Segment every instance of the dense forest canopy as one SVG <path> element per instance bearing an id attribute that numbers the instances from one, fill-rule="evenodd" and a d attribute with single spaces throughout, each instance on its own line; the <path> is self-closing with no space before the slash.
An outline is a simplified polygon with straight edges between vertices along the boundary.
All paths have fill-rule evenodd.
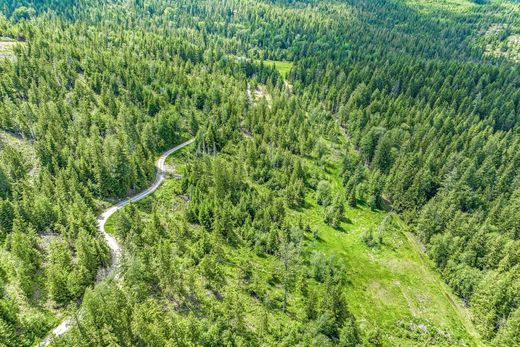
<path id="1" fill-rule="evenodd" d="M 520 346 L 520 5 L 515 1 L 337 0 L 316 1 L 266 0 L 114 0 L 108 1 L 6 0 L 0 6 L 0 346 L 31 346 L 43 339 L 69 312 L 76 312 L 76 326 L 54 345 L 164 345 L 378 345 L 415 344 Z M 323 233 L 318 224 L 349 235 L 348 217 L 362 211 L 371 216 L 385 215 L 377 230 L 365 224 L 361 244 L 365 253 L 379 252 L 386 247 L 383 229 L 390 235 L 406 223 L 421 242 L 439 274 L 469 310 L 478 335 L 443 330 L 430 321 L 414 321 L 412 329 L 400 318 L 390 328 L 362 318 L 356 302 L 346 300 L 355 280 L 340 255 L 330 256 L 313 248 Z M 182 169 L 182 180 L 167 184 L 157 200 L 126 208 L 111 221 L 112 231 L 125 247 L 121 283 L 110 280 L 97 284 L 101 270 L 111 263 L 110 251 L 97 230 L 96 214 L 116 201 L 148 187 L 155 174 L 154 161 L 158 154 L 194 136 L 195 144 L 176 164 Z"/>

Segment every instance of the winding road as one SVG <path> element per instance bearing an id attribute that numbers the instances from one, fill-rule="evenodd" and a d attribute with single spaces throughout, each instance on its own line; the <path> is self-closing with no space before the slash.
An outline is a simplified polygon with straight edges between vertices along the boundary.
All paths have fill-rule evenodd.
<path id="1" fill-rule="evenodd" d="M 121 201 L 104 211 L 98 218 L 98 229 L 104 238 L 111 251 L 112 259 L 112 263 L 105 277 L 115 273 L 115 280 L 119 279 L 116 271 L 120 264 L 122 253 L 122 247 L 116 239 L 105 231 L 105 225 L 108 219 L 116 212 L 125 206 L 130 203 L 136 202 L 148 196 L 157 190 L 166 178 L 167 175 L 165 162 L 167 157 L 179 150 L 193 143 L 196 139 L 191 139 L 163 153 L 156 163 L 156 176 L 154 182 L 149 188 L 134 196 Z M 68 317 L 38 344 L 37 347 L 44 347 L 49 345 L 53 338 L 62 335 L 70 330 L 73 325 L 73 321 L 72 317 Z"/>

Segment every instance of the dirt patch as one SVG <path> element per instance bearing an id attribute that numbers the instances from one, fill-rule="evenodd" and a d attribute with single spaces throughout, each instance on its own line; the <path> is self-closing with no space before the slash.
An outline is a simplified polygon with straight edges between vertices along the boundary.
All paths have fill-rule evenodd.
<path id="1" fill-rule="evenodd" d="M 12 40 L 10 40 L 5 38 L 1 39 L 0 37 L 0 59 L 13 59 L 14 57 L 14 50 L 15 46 L 19 44 L 19 42 Z"/>
<path id="2" fill-rule="evenodd" d="M 253 98 L 257 100 L 264 99 L 267 101 L 268 105 L 271 105 L 272 99 L 271 95 L 267 92 L 267 90 L 266 86 L 259 85 L 253 92 Z"/>
<path id="3" fill-rule="evenodd" d="M 408 271 L 414 269 L 418 267 L 417 264 L 408 260 L 398 259 L 393 258 L 385 261 L 384 264 L 387 268 L 393 272 L 398 273 L 403 271 L 404 270 Z"/>
<path id="4" fill-rule="evenodd" d="M 243 127 L 240 127 L 240 129 L 243 135 L 247 138 L 251 140 L 253 139 L 253 135 L 247 130 Z"/>
<path id="5" fill-rule="evenodd" d="M 38 241 L 38 245 L 40 249 L 46 253 L 48 253 L 52 242 L 61 238 L 61 235 L 57 233 L 43 233 L 45 234 L 40 234 L 40 237 Z"/>
<path id="6" fill-rule="evenodd" d="M 265 85 L 258 85 L 253 91 L 248 83 L 247 90 L 247 94 L 248 98 L 253 105 L 254 105 L 258 104 L 263 98 L 267 103 L 268 107 L 271 108 L 272 102 L 272 96 L 268 93 L 267 88 Z"/>
<path id="7" fill-rule="evenodd" d="M 487 36 L 493 36 L 497 34 L 502 31 L 505 26 L 505 25 L 501 23 L 491 25 L 485 32 L 484 35 Z"/>
<path id="8" fill-rule="evenodd" d="M 520 44 L 520 35 L 513 35 L 509 36 L 507 40 L 510 42 L 508 43 L 515 44 Z"/>
<path id="9" fill-rule="evenodd" d="M 287 97 L 291 95 L 293 91 L 293 85 L 286 80 L 284 80 L 284 88 L 285 94 Z"/>
<path id="10" fill-rule="evenodd" d="M 370 283 L 367 288 L 368 292 L 376 299 L 384 304 L 390 304 L 392 301 L 389 292 L 386 287 L 379 282 L 380 281 L 375 280 Z"/>

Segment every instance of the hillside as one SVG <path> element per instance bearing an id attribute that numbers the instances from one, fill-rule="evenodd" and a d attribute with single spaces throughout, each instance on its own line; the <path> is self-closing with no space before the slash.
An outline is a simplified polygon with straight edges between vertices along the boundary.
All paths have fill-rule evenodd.
<path id="1" fill-rule="evenodd" d="M 274 0 L 87 1 L 5 0 L 0 9 L 0 346 L 34 346 L 42 341 L 57 346 L 107 345 L 372 346 L 520 346 L 520 75 L 519 66 L 520 6 L 516 1 L 422 0 Z M 194 142 L 169 158 L 166 172 L 154 165 L 164 152 L 189 139 Z M 118 210 L 123 201 L 144 191 L 146 198 Z M 112 210 L 105 237 L 98 216 Z M 122 257 L 114 251 L 106 239 L 121 245 Z M 55 340 L 50 333 L 58 326 L 66 327 Z"/>
<path id="2" fill-rule="evenodd" d="M 323 207 L 317 204 L 315 194 L 308 193 L 303 208 L 289 211 L 288 221 L 301 230 L 301 239 L 296 246 L 299 252 L 291 263 L 291 286 L 287 298 L 288 311 L 286 315 L 279 309 L 283 302 L 283 280 L 277 277 L 281 267 L 279 255 L 261 251 L 256 246 L 250 251 L 239 235 L 239 240 L 210 240 L 211 247 L 218 247 L 219 251 L 199 259 L 190 252 L 180 252 L 178 261 L 186 265 L 185 271 L 197 273 L 196 282 L 191 290 L 201 300 L 202 310 L 209 315 L 218 303 L 206 302 L 205 297 L 214 295 L 225 302 L 228 298 L 241 302 L 245 327 L 249 335 L 270 336 L 266 332 L 291 327 L 303 333 L 302 341 L 309 339 L 317 343 L 327 343 L 320 339 L 320 322 L 305 323 L 309 318 L 309 302 L 318 293 L 329 262 L 345 274 L 343 288 L 351 311 L 361 330 L 368 333 L 364 343 L 369 344 L 378 334 L 385 345 L 414 345 L 419 342 L 440 345 L 479 345 L 481 342 L 469 318 L 469 313 L 433 270 L 431 264 L 399 218 L 381 211 L 375 213 L 364 205 L 346 208 L 337 226 L 328 225 L 323 218 Z M 200 229 L 187 221 L 190 207 L 184 195 L 190 188 L 183 189 L 185 179 L 170 181 L 154 195 L 116 215 L 109 222 L 109 229 L 117 237 L 125 240 L 125 249 L 137 250 L 142 239 L 135 239 L 137 230 L 147 230 L 148 239 L 170 241 L 182 249 L 179 238 L 194 237 L 200 238 Z M 178 173 L 186 174 L 186 168 L 201 160 L 192 149 L 188 153 L 174 156 L 171 164 Z M 322 177 L 336 186 L 331 195 L 336 195 L 340 186 L 337 161 L 331 155 L 325 165 L 331 165 L 331 173 Z M 246 144 L 229 144 L 214 160 L 217 166 L 221 156 L 227 162 L 233 162 L 233 154 Z M 144 295 L 161 307 L 163 295 L 151 291 Z M 180 236 L 167 226 L 178 222 L 188 228 Z M 374 244 L 367 244 L 364 239 L 370 229 L 374 229 Z M 246 178 L 258 193 L 269 190 L 265 185 L 258 185 Z M 214 272 L 208 272 L 206 261 L 219 270 L 220 277 L 216 280 Z M 284 339 L 284 344 L 293 345 L 298 341 L 294 335 Z M 172 230 L 173 234 L 156 233 L 158 222 L 162 230 Z M 190 320 L 180 312 L 175 320 Z M 382 242 L 379 239 L 379 228 L 383 228 Z M 147 253 L 136 251 L 139 259 Z M 217 171 L 209 171 L 206 175 L 213 176 Z M 263 343 L 276 343 L 268 338 Z M 311 334 L 303 334 L 308 328 Z M 167 309 L 162 314 L 170 315 Z M 133 221 L 144 221 L 136 225 Z"/>

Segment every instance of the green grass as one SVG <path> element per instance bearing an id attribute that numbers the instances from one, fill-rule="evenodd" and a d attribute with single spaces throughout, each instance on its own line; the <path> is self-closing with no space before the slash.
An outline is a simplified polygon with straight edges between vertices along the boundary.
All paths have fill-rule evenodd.
<path id="1" fill-rule="evenodd" d="M 386 228 L 383 245 L 370 247 L 363 242 L 362 236 L 368 228 L 373 227 L 376 233 L 386 213 L 382 211 L 373 211 L 364 205 L 346 210 L 345 219 L 337 230 L 323 222 L 323 207 L 316 204 L 313 191 L 306 196 L 306 207 L 299 211 L 291 211 L 291 217 L 295 222 L 300 219 L 317 231 L 317 238 L 307 234 L 306 248 L 310 251 L 338 257 L 344 264 L 348 283 L 344 290 L 351 310 L 356 317 L 362 331 L 367 332 L 377 328 L 381 330 L 385 344 L 389 346 L 415 346 L 419 344 L 445 346 L 451 345 L 464 346 L 482 345 L 469 319 L 468 311 L 458 303 L 422 251 L 420 245 L 408 232 L 404 223 L 396 217 L 392 217 L 392 227 Z M 249 249 L 222 245 L 227 263 L 224 268 L 228 284 L 239 281 L 237 271 L 244 263 L 255 269 L 260 282 L 269 283 L 271 274 L 276 272 L 277 260 L 271 256 L 259 256 Z M 182 212 L 186 205 L 178 196 L 180 189 L 180 180 L 168 180 L 158 191 L 137 203 L 144 219 L 148 218 L 153 203 L 160 214 L 169 214 Z M 336 192 L 341 188 L 338 159 L 334 159 L 328 162 L 325 169 L 317 167 L 311 159 L 305 159 L 306 164 L 311 172 L 319 172 L 322 178 L 328 179 Z M 237 293 L 247 315 L 248 325 L 258 327 L 263 308 L 262 303 L 246 294 Z M 273 326 L 284 324 L 285 315 L 278 310 L 282 299 L 281 285 L 275 283 L 268 288 L 270 305 L 278 308 L 270 311 L 269 320 Z M 289 297 L 289 315 L 300 316 L 304 310 L 302 301 L 296 293 Z M 182 163 L 189 157 L 189 148 L 170 157 L 167 163 L 175 165 L 178 173 L 183 171 Z M 113 232 L 113 217 L 107 221 L 107 232 Z M 225 293 L 230 289 L 224 286 L 221 291 Z"/>
<path id="2" fill-rule="evenodd" d="M 419 342 L 438 345 L 480 345 L 481 343 L 469 317 L 469 311 L 461 306 L 437 273 L 417 242 L 406 229 L 406 224 L 393 214 L 389 219 L 391 227 L 385 229 L 383 245 L 368 247 L 363 240 L 363 234 L 372 226 L 376 238 L 381 223 L 386 214 L 382 211 L 373 211 L 365 205 L 354 208 L 347 208 L 344 221 L 337 230 L 323 222 L 324 208 L 316 204 L 314 192 L 306 196 L 306 208 L 299 212 L 292 212 L 295 220 L 301 218 L 304 223 L 311 225 L 317 232 L 318 238 L 308 242 L 309 250 L 339 257 L 344 263 L 349 283 L 345 290 L 350 306 L 363 331 L 368 331 L 377 327 L 382 330 L 385 343 L 392 346 L 415 346 Z M 309 160 L 305 163 L 312 170 L 329 171 L 324 175 L 329 181 L 334 191 L 341 189 L 339 161 L 335 159 L 326 165 L 327 169 L 321 170 Z M 450 339 L 443 338 L 440 334 L 449 334 Z"/>
<path id="3" fill-rule="evenodd" d="M 344 261 L 349 284 L 345 290 L 350 306 L 362 329 L 366 331 L 377 327 L 382 330 L 386 341 L 389 345 L 415 345 L 416 341 L 412 339 L 415 333 L 423 333 L 413 327 L 423 324 L 429 330 L 441 330 L 453 336 L 456 345 L 466 342 L 470 345 L 474 345 L 456 309 L 445 296 L 439 284 L 439 278 L 429 265 L 422 262 L 417 250 L 408 240 L 402 229 L 393 227 L 385 232 L 383 246 L 368 247 L 362 240 L 362 235 L 371 225 L 376 232 L 384 216 L 384 212 L 375 212 L 364 206 L 348 209 L 345 216 L 350 220 L 341 224 L 342 231 L 335 230 L 323 222 L 322 207 L 315 204 L 313 197 L 309 196 L 306 200 L 310 207 L 301 214 L 304 222 L 319 230 L 318 239 L 309 242 L 310 249 L 329 255 L 334 255 Z"/>
<path id="4" fill-rule="evenodd" d="M 270 67 L 274 65 L 282 77 L 286 78 L 288 73 L 289 73 L 293 65 L 293 63 L 288 61 L 279 61 L 269 60 L 265 60 L 263 61 L 264 65 L 265 65 Z M 258 60 L 255 62 L 259 63 L 262 61 Z"/>
<path id="5" fill-rule="evenodd" d="M 192 145 L 190 146 L 184 147 L 168 157 L 167 157 L 166 161 L 166 165 L 170 166 L 174 166 L 175 172 L 180 173 L 184 172 L 184 168 L 192 150 Z"/>

